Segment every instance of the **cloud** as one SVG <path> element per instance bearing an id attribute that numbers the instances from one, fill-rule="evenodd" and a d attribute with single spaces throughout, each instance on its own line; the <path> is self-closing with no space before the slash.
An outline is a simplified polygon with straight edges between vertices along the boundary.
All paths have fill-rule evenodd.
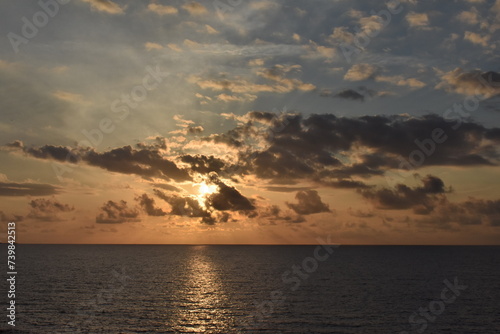
<path id="1" fill-rule="evenodd" d="M 330 43 L 335 44 L 345 43 L 346 44 L 352 44 L 355 36 L 350 32 L 348 31 L 348 27 L 341 26 L 343 27 L 336 27 L 334 28 L 332 33 L 327 39 Z"/>
<path id="2" fill-rule="evenodd" d="M 182 8 L 189 12 L 190 15 L 194 15 L 197 16 L 205 14 L 208 12 L 205 6 L 197 2 L 190 2 L 192 3 L 187 3 L 182 6 Z"/>
<path id="3" fill-rule="evenodd" d="M 373 78 L 379 71 L 379 67 L 377 66 L 364 63 L 360 63 L 362 64 L 356 64 L 351 67 L 347 72 L 344 77 L 344 80 L 354 81 L 358 81 L 367 80 Z"/>
<path id="4" fill-rule="evenodd" d="M 239 96 L 224 94 L 225 93 L 217 95 L 217 100 L 225 102 L 249 102 L 253 101 L 258 98 L 257 97 L 256 95 L 248 94 L 239 95 Z"/>
<path id="5" fill-rule="evenodd" d="M 79 94 L 72 93 L 60 90 L 58 90 L 52 93 L 52 95 L 58 99 L 62 100 L 63 101 L 74 103 L 80 103 L 84 101 L 82 96 Z"/>
<path id="6" fill-rule="evenodd" d="M 192 134 L 199 134 L 203 132 L 204 130 L 205 129 L 201 126 L 189 126 L 187 129 L 187 133 Z"/>
<path id="7" fill-rule="evenodd" d="M 301 215 L 293 213 L 293 210 L 288 210 L 288 212 L 283 212 L 279 206 L 275 205 L 266 205 L 268 206 L 261 207 L 258 212 L 253 218 L 258 217 L 262 220 L 262 219 L 268 221 L 272 225 L 276 224 L 276 221 L 280 221 L 294 224 L 301 223 L 307 220 Z"/>
<path id="8" fill-rule="evenodd" d="M 218 137 L 217 141 L 241 150 L 237 163 L 240 173 L 250 173 L 274 183 L 285 184 L 292 184 L 299 179 L 310 179 L 325 185 L 335 186 L 332 182 L 356 176 L 367 177 L 385 174 L 388 170 L 409 169 L 408 159 L 414 159 L 413 152 L 421 149 L 422 145 L 429 154 L 424 154 L 423 160 L 409 167 L 413 170 L 423 166 L 438 165 L 465 166 L 497 164 L 500 160 L 499 153 L 491 149 L 490 140 L 497 142 L 500 138 L 493 129 L 488 129 L 476 123 L 460 120 L 460 131 L 456 131 L 457 119 L 445 119 L 436 115 L 428 115 L 421 117 L 397 116 L 369 116 L 346 118 L 339 118 L 333 115 L 312 115 L 306 118 L 296 114 L 285 114 L 280 116 L 276 115 L 260 125 L 262 130 L 249 121 L 246 126 L 242 125 Z M 260 150 L 247 146 L 246 142 L 265 139 L 265 147 Z M 441 143 L 429 142 L 435 128 L 442 134 Z"/>
<path id="9" fill-rule="evenodd" d="M 219 177 L 214 173 L 209 174 L 210 179 L 210 183 L 217 185 L 217 192 L 209 195 L 206 200 L 207 205 L 217 210 L 222 211 L 228 210 L 233 211 L 240 211 L 255 210 L 255 207 L 251 201 L 240 193 L 236 188 L 227 185 L 219 179 Z"/>
<path id="10" fill-rule="evenodd" d="M 329 90 L 325 89 L 320 92 L 320 96 L 325 97 L 343 98 L 344 99 L 356 100 L 364 102 L 365 98 L 370 97 L 382 97 L 386 96 L 391 95 L 391 92 L 383 91 L 378 92 L 374 90 L 366 88 L 365 86 L 358 86 L 357 90 L 349 88 L 350 89 L 344 89 L 336 93 L 332 92 Z"/>
<path id="11" fill-rule="evenodd" d="M 301 46 L 307 52 L 303 57 L 303 58 L 310 59 L 325 59 L 326 63 L 332 62 L 337 53 L 335 48 L 331 48 L 326 46 L 320 45 L 312 41 L 309 41 L 309 44 Z"/>
<path id="12" fill-rule="evenodd" d="M 344 179 L 340 178 L 338 179 L 333 181 L 325 182 L 327 181 L 319 182 L 322 184 L 326 186 L 330 186 L 335 188 L 344 189 L 364 189 L 373 187 L 371 186 L 370 186 L 361 181 L 354 180 L 350 179 Z"/>
<path id="13" fill-rule="evenodd" d="M 251 66 L 263 66 L 265 62 L 263 59 L 257 58 L 255 59 L 253 59 L 249 60 L 248 65 Z"/>
<path id="14" fill-rule="evenodd" d="M 384 23 L 380 16 L 376 15 L 370 15 L 372 16 L 365 17 L 361 17 L 358 22 L 361 28 L 361 31 L 364 35 L 369 36 L 375 36 L 375 34 L 383 29 L 384 25 Z"/>
<path id="15" fill-rule="evenodd" d="M 52 159 L 60 162 L 77 163 L 84 162 L 89 165 L 99 167 L 112 172 L 116 172 L 126 174 L 133 174 L 145 177 L 157 177 L 168 180 L 172 179 L 180 181 L 190 179 L 188 171 L 178 168 L 175 163 L 163 157 L 160 152 L 160 148 L 156 146 L 146 147 L 139 145 L 142 149 L 135 149 L 130 146 L 119 147 L 106 152 L 99 153 L 92 149 L 88 148 L 73 148 L 61 146 L 46 145 L 39 147 L 25 147 L 18 143 L 12 143 L 7 145 L 10 150 L 15 149 L 22 150 L 25 154 L 40 159 Z"/>
<path id="16" fill-rule="evenodd" d="M 280 6 L 279 4 L 272 1 L 254 1 L 249 4 L 250 8 L 254 10 L 261 11 L 267 11 L 273 9 L 279 8 Z"/>
<path id="17" fill-rule="evenodd" d="M 174 186 L 169 184 L 157 183 L 153 183 L 152 186 L 158 188 L 159 188 L 170 191 L 177 192 L 181 192 L 181 189 L 178 188 Z"/>
<path id="18" fill-rule="evenodd" d="M 294 79 L 286 78 L 288 73 L 299 72 L 301 71 L 301 65 L 282 65 L 278 64 L 271 67 L 258 72 L 258 75 L 262 77 L 278 83 L 279 85 L 277 88 L 278 91 L 289 92 L 295 90 L 309 91 L 314 89 L 316 87 L 309 83 L 304 83 L 298 79 Z"/>
<path id="19" fill-rule="evenodd" d="M 107 152 L 99 153 L 92 150 L 87 153 L 83 158 L 87 163 L 93 166 L 97 166 L 107 170 L 127 174 L 134 174 L 146 177 L 157 177 L 165 179 L 184 180 L 189 180 L 190 178 L 187 171 L 178 168 L 175 163 L 163 157 L 158 150 L 150 150 L 146 149 L 136 150 L 127 145 Z"/>
<path id="20" fill-rule="evenodd" d="M 463 11 L 459 13 L 456 17 L 458 21 L 471 25 L 475 25 L 479 23 L 479 18 L 480 20 L 479 14 L 476 8 L 472 6 L 471 10 L 467 11 Z"/>
<path id="21" fill-rule="evenodd" d="M 490 37 L 491 36 L 487 35 L 482 36 L 476 33 L 468 31 L 467 30 L 464 34 L 464 40 L 470 41 L 471 43 L 480 45 L 484 47 L 487 47 L 489 44 Z"/>
<path id="22" fill-rule="evenodd" d="M 7 148 L 11 150 L 15 149 L 22 151 L 29 156 L 40 159 L 52 159 L 61 162 L 68 162 L 75 163 L 79 161 L 80 155 L 85 153 L 85 150 L 79 149 L 75 149 L 63 146 L 46 145 L 38 147 L 25 147 L 21 141 L 16 141 L 6 145 Z"/>
<path id="23" fill-rule="evenodd" d="M 429 25 L 429 19 L 427 14 L 425 13 L 419 13 L 411 12 L 406 15 L 406 19 L 410 26 L 411 27 L 415 27 L 419 28 L 426 27 Z"/>
<path id="24" fill-rule="evenodd" d="M 426 86 L 426 84 L 419 80 L 414 78 L 405 78 L 402 76 L 398 75 L 396 76 L 378 76 L 374 79 L 378 82 L 385 82 L 393 84 L 400 86 L 408 86 L 412 88 L 421 88 L 425 86 Z"/>
<path id="25" fill-rule="evenodd" d="M 205 27 L 205 32 L 207 32 L 209 34 L 219 34 L 219 31 L 218 31 L 211 26 L 207 24 L 205 24 L 204 29 Z"/>
<path id="26" fill-rule="evenodd" d="M 153 151 L 166 150 L 167 148 L 167 141 L 164 137 L 158 136 L 155 136 L 146 138 L 149 142 L 141 142 L 136 144 L 136 147 L 140 149 Z"/>
<path id="27" fill-rule="evenodd" d="M 197 198 L 193 196 L 183 196 L 174 194 L 172 195 L 168 195 L 157 189 L 154 189 L 154 194 L 169 204 L 171 208 L 169 215 L 182 216 L 193 218 L 201 218 L 200 221 L 201 223 L 209 225 L 213 225 L 218 222 L 216 217 L 222 218 L 222 222 L 224 222 L 226 216 L 218 216 L 206 208 L 202 206 Z"/>
<path id="28" fill-rule="evenodd" d="M 97 10 L 95 11 L 103 12 L 109 14 L 124 14 L 124 8 L 119 6 L 119 5 L 109 0 L 80 0 L 91 5 L 92 10 Z"/>
<path id="29" fill-rule="evenodd" d="M 184 155 L 180 157 L 181 162 L 187 163 L 192 171 L 202 174 L 207 174 L 213 172 L 220 173 L 224 166 L 226 165 L 224 161 L 220 159 L 213 156 L 197 155 Z"/>
<path id="30" fill-rule="evenodd" d="M 297 214 L 306 215 L 323 212 L 331 212 L 328 205 L 322 202 L 320 196 L 316 190 L 306 190 L 297 192 L 295 198 L 299 203 L 290 203 L 286 202 L 286 204 L 290 209 L 294 210 Z"/>
<path id="31" fill-rule="evenodd" d="M 471 96 L 478 95 L 482 95 L 488 98 L 498 94 L 500 94 L 500 73 L 495 72 L 493 71 L 483 72 L 479 70 L 475 70 L 467 72 L 462 70 L 461 68 L 457 68 L 449 72 L 443 73 L 441 76 L 441 82 L 435 87 L 438 89 L 444 89 L 449 92 L 454 92 L 459 94 Z"/>
<path id="32" fill-rule="evenodd" d="M 399 210 L 412 208 L 415 214 L 427 214 L 431 212 L 440 200 L 445 198 L 439 195 L 451 191 L 446 189 L 444 183 L 441 179 L 431 175 L 428 175 L 421 180 L 422 186 L 412 188 L 402 184 L 397 184 L 394 189 L 384 188 L 380 189 L 360 190 L 360 194 L 374 204 L 376 208 L 385 210 L 394 209 Z"/>
<path id="33" fill-rule="evenodd" d="M 59 214 L 74 211 L 74 207 L 61 203 L 54 199 L 36 199 L 29 202 L 31 209 L 26 218 L 50 222 L 51 221 L 60 221 Z"/>
<path id="34" fill-rule="evenodd" d="M 157 14 L 162 16 L 165 15 L 173 15 L 178 13 L 178 9 L 172 6 L 162 5 L 155 3 L 150 3 L 147 8 L 148 8 L 148 10 L 153 12 Z"/>
<path id="35" fill-rule="evenodd" d="M 52 185 L 47 184 L 29 183 L 1 182 L 0 182 L 0 196 L 47 196 L 56 194 L 60 192 L 60 188 Z"/>
<path id="36" fill-rule="evenodd" d="M 170 43 L 166 45 L 172 50 L 177 52 L 181 52 L 183 51 L 177 44 L 173 43 Z"/>
<path id="37" fill-rule="evenodd" d="M 0 221 L 1 223 L 14 222 L 19 222 L 24 220 L 24 217 L 19 215 L 11 214 L 7 214 L 0 210 Z"/>
<path id="38" fill-rule="evenodd" d="M 173 215 L 193 217 L 202 217 L 209 216 L 210 212 L 203 208 L 198 200 L 193 196 L 183 196 L 175 194 L 166 194 L 158 189 L 154 189 L 155 195 L 160 198 L 166 202 L 171 206 L 171 210 L 169 214 Z"/>
<path id="39" fill-rule="evenodd" d="M 196 84 L 202 89 L 208 89 L 214 91 L 226 91 L 218 95 L 217 99 L 224 102 L 235 101 L 245 102 L 257 99 L 257 93 L 269 92 L 280 93 L 288 93 L 294 91 L 311 91 L 316 88 L 313 84 L 304 82 L 296 78 L 290 78 L 289 75 L 299 73 L 301 69 L 301 65 L 284 65 L 278 64 L 268 68 L 259 70 L 257 73 L 258 76 L 267 80 L 267 83 L 257 84 L 239 77 L 232 79 L 226 77 L 215 79 L 209 79 L 194 76 L 190 78 L 191 82 Z M 226 93 L 233 93 L 230 95 Z"/>
<path id="40" fill-rule="evenodd" d="M 345 89 L 335 94 L 334 97 L 336 97 L 346 99 L 355 100 L 364 101 L 365 96 L 356 91 L 352 89 Z"/>
<path id="41" fill-rule="evenodd" d="M 236 188 L 227 185 L 221 181 L 216 173 L 211 172 L 205 182 L 216 185 L 217 187 L 215 192 L 206 195 L 202 198 L 194 196 L 190 196 L 173 194 L 166 194 L 158 189 L 154 189 L 155 195 L 169 204 L 171 208 L 169 215 L 183 216 L 193 218 L 201 218 L 200 223 L 211 225 L 222 222 L 227 222 L 230 216 L 226 211 L 238 211 L 246 214 L 256 209 L 252 201 L 241 194 Z"/>
<path id="42" fill-rule="evenodd" d="M 150 42 L 146 42 L 144 45 L 147 50 L 149 51 L 154 50 L 158 50 L 163 49 L 163 46 L 157 43 Z"/>
<path id="43" fill-rule="evenodd" d="M 464 226 L 483 225 L 488 225 L 494 227 L 500 227 L 500 200 L 490 200 L 471 198 L 465 201 L 455 203 L 451 202 L 445 198 L 435 204 L 434 210 L 427 215 L 417 217 L 411 220 L 415 224 L 420 227 L 426 229 L 432 228 L 432 229 L 455 230 L 460 227 Z"/>
<path id="44" fill-rule="evenodd" d="M 354 210 L 351 208 L 349 208 L 348 211 L 349 215 L 359 218 L 370 218 L 375 216 L 374 212 L 370 211 Z"/>
<path id="45" fill-rule="evenodd" d="M 140 221 L 139 217 L 139 211 L 135 208 L 129 208 L 126 201 L 122 200 L 117 202 L 110 200 L 101 207 L 99 212 L 96 218 L 96 223 L 101 224 L 119 224 L 129 222 L 136 222 Z"/>
<path id="46" fill-rule="evenodd" d="M 308 116 L 292 113 L 279 114 L 260 111 L 255 111 L 239 116 L 228 114 L 224 116 L 235 120 L 238 125 L 225 132 L 211 135 L 188 142 L 178 142 L 179 146 L 165 158 L 166 144 L 164 138 L 157 137 L 153 143 L 138 143 L 138 149 L 126 146 L 100 153 L 88 148 L 75 148 L 47 145 L 39 147 L 25 147 L 21 142 L 15 142 L 2 147 L 10 152 L 23 152 L 28 156 L 65 162 L 69 153 L 73 152 L 73 158 L 67 163 L 81 163 L 102 168 L 112 172 L 138 175 L 146 179 L 156 178 L 180 182 L 193 180 L 200 174 L 215 172 L 225 178 L 251 176 L 266 180 L 271 184 L 290 185 L 305 179 L 329 187 L 363 188 L 370 187 L 359 180 L 383 175 L 393 171 L 414 170 L 429 166 L 492 166 L 500 163 L 500 153 L 494 147 L 500 143 L 500 129 L 488 128 L 454 114 L 451 108 L 445 118 L 435 115 L 427 115 L 419 117 L 405 115 L 391 116 L 337 117 L 331 114 L 313 114 Z M 206 142 L 216 143 L 221 155 L 186 154 L 182 152 L 184 147 L 194 151 Z M 192 126 L 192 120 L 183 123 L 187 127 Z M 437 132 L 438 142 L 434 141 Z"/>
<path id="47" fill-rule="evenodd" d="M 147 195 L 148 194 L 142 194 L 142 195 L 135 198 L 135 200 L 139 202 L 139 206 L 145 211 L 148 216 L 164 216 L 168 213 L 165 212 L 160 208 L 155 207 L 155 200 Z"/>

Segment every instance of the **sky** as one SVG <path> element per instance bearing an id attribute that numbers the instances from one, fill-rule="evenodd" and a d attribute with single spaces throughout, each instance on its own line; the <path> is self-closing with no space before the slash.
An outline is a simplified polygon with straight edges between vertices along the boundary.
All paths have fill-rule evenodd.
<path id="1" fill-rule="evenodd" d="M 213 1 L 44 0 L 0 2 L 0 152 L 0 212 L 2 239 L 6 239 L 6 221 L 16 221 L 18 243 L 232 244 L 315 244 L 326 238 L 337 244 L 450 244 L 479 245 L 500 244 L 500 66 L 500 0 L 418 1 L 414 0 L 374 1 L 363 0 L 271 1 L 217 0 Z"/>

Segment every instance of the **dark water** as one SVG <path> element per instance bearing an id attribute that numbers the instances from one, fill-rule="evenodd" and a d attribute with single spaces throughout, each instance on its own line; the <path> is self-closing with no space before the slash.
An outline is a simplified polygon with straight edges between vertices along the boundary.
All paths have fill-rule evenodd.
<path id="1" fill-rule="evenodd" d="M 500 333 L 500 247 L 341 246 L 334 249 L 318 249 L 314 246 L 164 246 L 18 245 L 18 272 L 16 286 L 16 332 L 25 333 L 305 333 L 487 333 Z M 425 315 L 414 314 L 412 326 L 408 319 L 413 313 L 430 306 L 433 311 Z M 442 300 L 442 292 L 447 286 L 444 280 L 459 286 L 455 293 L 449 289 L 444 291 L 445 304 Z M 9 330 L 3 306 L 2 332 Z M 5 280 L 2 280 L 3 305 L 7 305 Z M 6 247 L 1 249 L 6 258 Z M 297 273 L 291 272 L 294 264 Z"/>

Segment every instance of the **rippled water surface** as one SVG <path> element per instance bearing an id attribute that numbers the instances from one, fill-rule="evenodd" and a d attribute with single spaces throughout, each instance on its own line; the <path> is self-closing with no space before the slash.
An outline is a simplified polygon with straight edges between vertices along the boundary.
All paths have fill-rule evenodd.
<path id="1" fill-rule="evenodd" d="M 320 248 L 323 261 L 314 260 L 316 246 L 216 246 L 18 245 L 17 306 L 16 332 L 25 333 L 304 333 L 417 333 L 500 333 L 500 247 L 491 247 L 339 246 L 331 254 Z M 448 303 L 440 302 L 446 279 L 452 284 L 456 280 L 463 288 L 456 297 L 447 292 Z M 413 326 L 408 318 L 420 308 L 429 308 L 431 302 L 437 314 L 413 315 Z M 4 320 L 0 328 L 5 332 L 10 328 Z M 8 291 L 3 279 L 2 291 Z"/>

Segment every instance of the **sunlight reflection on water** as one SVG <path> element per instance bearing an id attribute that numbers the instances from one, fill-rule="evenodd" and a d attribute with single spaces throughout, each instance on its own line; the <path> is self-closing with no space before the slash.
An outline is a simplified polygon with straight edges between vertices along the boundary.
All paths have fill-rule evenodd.
<path id="1" fill-rule="evenodd" d="M 219 264 L 215 262 L 207 251 L 207 246 L 197 246 L 191 248 L 191 252 L 187 268 L 188 274 L 183 286 L 179 292 L 179 306 L 176 311 L 175 323 L 172 327 L 173 330 L 186 333 L 203 333 L 213 331 L 224 331 L 232 320 L 232 316 L 228 314 L 229 304 L 227 296 L 219 276 Z"/>

